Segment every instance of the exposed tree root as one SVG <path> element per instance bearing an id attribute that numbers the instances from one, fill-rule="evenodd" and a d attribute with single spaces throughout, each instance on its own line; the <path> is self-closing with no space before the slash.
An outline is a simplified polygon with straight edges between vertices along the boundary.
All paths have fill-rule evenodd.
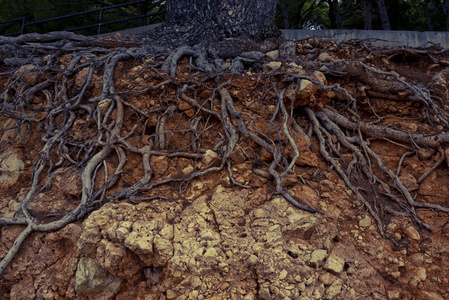
<path id="1" fill-rule="evenodd" d="M 244 101 L 238 94 L 248 92 L 239 83 L 240 77 L 231 74 L 239 68 L 259 68 L 265 54 L 258 52 L 238 53 L 239 57 L 225 57 L 216 49 L 194 46 L 182 46 L 171 51 L 155 46 L 138 46 L 136 41 L 97 40 L 66 33 L 55 33 L 45 35 L 25 35 L 18 38 L 0 38 L 0 52 L 9 53 L 4 62 L 2 77 L 8 76 L 1 94 L 0 117 L 14 121 L 3 132 L 13 131 L 1 149 L 16 141 L 24 142 L 31 136 L 41 136 L 42 149 L 33 159 L 31 186 L 16 216 L 0 218 L 0 225 L 27 225 L 0 264 L 0 273 L 4 271 L 26 237 L 34 231 L 54 231 L 81 218 L 107 201 L 125 199 L 133 202 L 172 198 L 175 193 L 162 194 L 156 188 L 188 185 L 192 180 L 210 173 L 227 172 L 230 184 L 244 188 L 252 187 L 250 183 L 239 180 L 234 171 L 233 152 L 243 151 L 255 175 L 272 179 L 272 194 L 282 196 L 298 208 L 311 212 L 319 211 L 312 204 L 291 194 L 284 185 L 286 176 L 294 173 L 295 166 L 302 154 L 297 144 L 300 139 L 305 141 L 307 149 L 313 150 L 314 141 L 318 141 L 319 151 L 376 221 L 381 235 L 386 238 L 387 215 L 411 218 L 421 229 L 432 230 L 415 211 L 420 208 L 449 212 L 448 208 L 436 204 L 416 202 L 399 178 L 400 167 L 406 156 L 417 151 L 405 152 L 395 174 L 370 147 L 369 139 L 382 139 L 406 145 L 410 150 L 420 146 L 439 149 L 442 157 L 418 179 L 418 183 L 442 164 L 445 158 L 443 148 L 449 141 L 449 125 L 443 99 L 438 100 L 430 90 L 408 82 L 395 73 L 382 71 L 360 62 L 328 63 L 325 73 L 331 78 L 350 76 L 376 93 L 392 93 L 407 92 L 407 101 L 421 103 L 424 118 L 433 131 L 428 133 L 411 132 L 364 121 L 361 112 L 372 103 L 360 101 L 359 96 L 336 83 L 331 84 L 312 71 L 319 69 L 316 62 L 301 62 L 309 71 L 298 74 L 289 69 L 276 73 L 261 73 L 252 80 L 253 99 Z M 50 188 L 55 175 L 71 169 L 80 170 L 82 191 L 78 206 L 57 220 L 45 223 L 29 208 L 35 194 Z M 152 165 L 155 156 L 174 160 L 183 158 L 195 161 L 195 167 L 174 176 L 167 176 Z M 143 175 L 132 182 L 126 181 L 124 173 L 131 155 L 139 156 Z M 243 143 L 251 145 L 260 152 L 266 152 L 271 161 L 263 161 L 245 153 Z M 125 69 L 130 81 L 120 83 L 126 76 L 117 74 L 127 61 L 142 61 L 143 66 Z M 311 126 L 300 126 L 298 120 L 306 114 Z M 138 104 L 133 97 L 140 95 L 147 97 Z M 184 57 L 195 58 L 186 64 L 181 62 Z M 305 94 L 303 87 L 309 84 L 310 89 Z M 111 158 L 116 163 L 114 168 L 108 162 Z M 92 86 L 102 84 L 99 92 Z M 380 173 L 374 171 L 374 164 L 380 169 Z M 114 191 L 120 181 L 123 187 Z M 241 49 L 252 50 L 247 45 Z M 446 130 L 436 130 L 438 125 Z M 261 115 L 268 121 L 263 123 Z"/>

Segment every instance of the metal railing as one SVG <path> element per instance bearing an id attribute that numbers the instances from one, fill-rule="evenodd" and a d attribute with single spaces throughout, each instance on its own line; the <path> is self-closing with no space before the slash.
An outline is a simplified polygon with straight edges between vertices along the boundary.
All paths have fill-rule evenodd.
<path id="1" fill-rule="evenodd" d="M 25 17 L 22 17 L 1 22 L 0 21 L 0 26 L 7 24 L 20 24 L 20 30 L 10 33 L 5 34 L 0 31 L 0 35 L 8 36 L 21 35 L 26 33 L 26 27 L 37 25 L 60 20 L 65 19 L 69 19 L 75 17 L 99 12 L 99 19 L 97 23 L 67 29 L 64 31 L 77 31 L 97 27 L 97 34 L 101 34 L 103 28 L 107 25 L 119 23 L 137 19 L 141 19 L 164 14 L 166 13 L 166 11 L 162 11 L 148 14 L 138 15 L 130 17 L 114 20 L 103 22 L 103 15 L 104 11 L 146 2 L 149 0 L 140 0 L 138 1 L 129 2 L 121 4 L 112 5 L 105 7 L 71 14 L 47 19 L 38 21 L 30 22 L 27 23 Z"/>

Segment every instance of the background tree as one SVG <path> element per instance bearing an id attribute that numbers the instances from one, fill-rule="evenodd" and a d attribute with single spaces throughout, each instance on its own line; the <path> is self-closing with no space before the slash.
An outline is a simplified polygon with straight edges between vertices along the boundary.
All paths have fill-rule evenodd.
<path id="1" fill-rule="evenodd" d="M 435 3 L 439 9 L 442 14 L 444 15 L 445 19 L 445 23 L 446 27 L 445 30 L 448 31 L 449 31 L 449 0 L 435 0 Z"/>
<path id="2" fill-rule="evenodd" d="M 371 30 L 372 28 L 372 6 L 370 2 L 368 1 L 362 1 L 363 3 L 363 7 L 364 25 L 364 29 L 367 30 Z"/>
<path id="3" fill-rule="evenodd" d="M 288 10 L 287 6 L 285 2 L 285 0 L 279 0 L 280 9 L 280 13 L 282 17 L 283 24 L 283 28 L 288 29 L 290 28 L 290 22 L 288 14 Z"/>
<path id="4" fill-rule="evenodd" d="M 326 0 L 328 4 L 329 8 L 329 19 L 330 23 L 329 28 L 339 29 L 343 29 L 343 23 L 344 15 L 340 10 L 340 5 L 338 0 Z"/>
<path id="5" fill-rule="evenodd" d="M 379 13 L 380 18 L 382 23 L 382 28 L 385 30 L 391 30 L 390 21 L 390 19 L 388 13 L 387 7 L 384 0 L 376 0 L 377 5 Z"/>

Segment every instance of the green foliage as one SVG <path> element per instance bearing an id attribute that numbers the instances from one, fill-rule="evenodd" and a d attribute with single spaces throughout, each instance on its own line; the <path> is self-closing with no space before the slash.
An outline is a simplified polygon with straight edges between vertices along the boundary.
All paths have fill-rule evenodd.
<path id="1" fill-rule="evenodd" d="M 311 29 L 330 28 L 329 12 L 331 0 L 283 0 L 287 6 L 290 28 L 299 29 Z M 426 17 L 424 7 L 425 0 L 389 0 L 385 2 L 388 12 L 392 30 L 404 30 L 423 31 L 427 30 Z M 339 8 L 342 15 L 344 29 L 364 29 L 364 13 L 362 0 L 339 0 Z M 436 3 L 442 3 L 449 0 L 429 0 L 429 7 L 433 30 L 446 30 L 446 24 L 447 20 L 441 8 L 437 7 Z M 379 14 L 376 0 L 364 0 L 372 5 L 372 29 L 377 30 L 382 30 L 382 26 Z M 276 16 L 276 24 L 283 29 L 283 20 L 280 11 L 280 5 L 278 5 L 278 13 Z"/>
<path id="2" fill-rule="evenodd" d="M 290 26 L 291 29 L 308 29 L 312 28 L 316 29 L 324 26 L 327 20 L 327 10 L 328 12 L 327 4 L 322 0 L 284 0 L 287 7 Z M 283 28 L 283 24 L 281 15 L 277 13 L 276 19 L 276 23 L 278 27 Z M 278 12 L 280 8 L 278 4 Z"/>

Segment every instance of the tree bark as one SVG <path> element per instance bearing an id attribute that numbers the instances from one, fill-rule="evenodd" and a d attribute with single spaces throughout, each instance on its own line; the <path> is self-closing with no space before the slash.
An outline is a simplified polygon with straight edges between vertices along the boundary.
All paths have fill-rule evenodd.
<path id="1" fill-rule="evenodd" d="M 363 1 L 364 13 L 364 29 L 367 30 L 372 30 L 372 7 L 371 3 L 367 2 L 368 1 Z"/>
<path id="2" fill-rule="evenodd" d="M 285 29 L 289 29 L 290 27 L 290 23 L 289 19 L 287 6 L 285 2 L 285 0 L 281 0 L 279 1 L 280 5 L 280 12 L 282 17 L 283 23 Z"/>
<path id="3" fill-rule="evenodd" d="M 187 25 L 194 23 L 200 24 L 213 23 L 228 37 L 248 36 L 256 40 L 262 40 L 271 37 L 276 37 L 280 35 L 280 31 L 276 27 L 274 22 L 275 16 L 276 4 L 276 0 L 265 0 L 261 1 L 253 0 L 168 0 L 168 7 L 167 20 L 168 24 Z"/>
<path id="4" fill-rule="evenodd" d="M 432 23 L 431 20 L 431 15 L 429 11 L 429 1 L 431 0 L 425 0 L 423 4 L 425 14 L 426 22 L 426 30 L 428 31 L 432 31 L 433 29 Z"/>
<path id="5" fill-rule="evenodd" d="M 339 6 L 338 0 L 327 0 L 327 2 L 329 6 L 329 11 L 330 27 L 336 29 L 343 29 L 343 22 L 342 17 Z"/>
<path id="6" fill-rule="evenodd" d="M 390 23 L 387 9 L 384 0 L 376 0 L 382 25 L 384 31 L 385 30 L 391 30 L 391 26 Z"/>
<path id="7" fill-rule="evenodd" d="M 434 2 L 438 9 L 442 11 L 446 18 L 446 31 L 449 31 L 449 0 L 444 0 L 442 3 L 441 0 L 435 0 L 432 2 Z"/>

